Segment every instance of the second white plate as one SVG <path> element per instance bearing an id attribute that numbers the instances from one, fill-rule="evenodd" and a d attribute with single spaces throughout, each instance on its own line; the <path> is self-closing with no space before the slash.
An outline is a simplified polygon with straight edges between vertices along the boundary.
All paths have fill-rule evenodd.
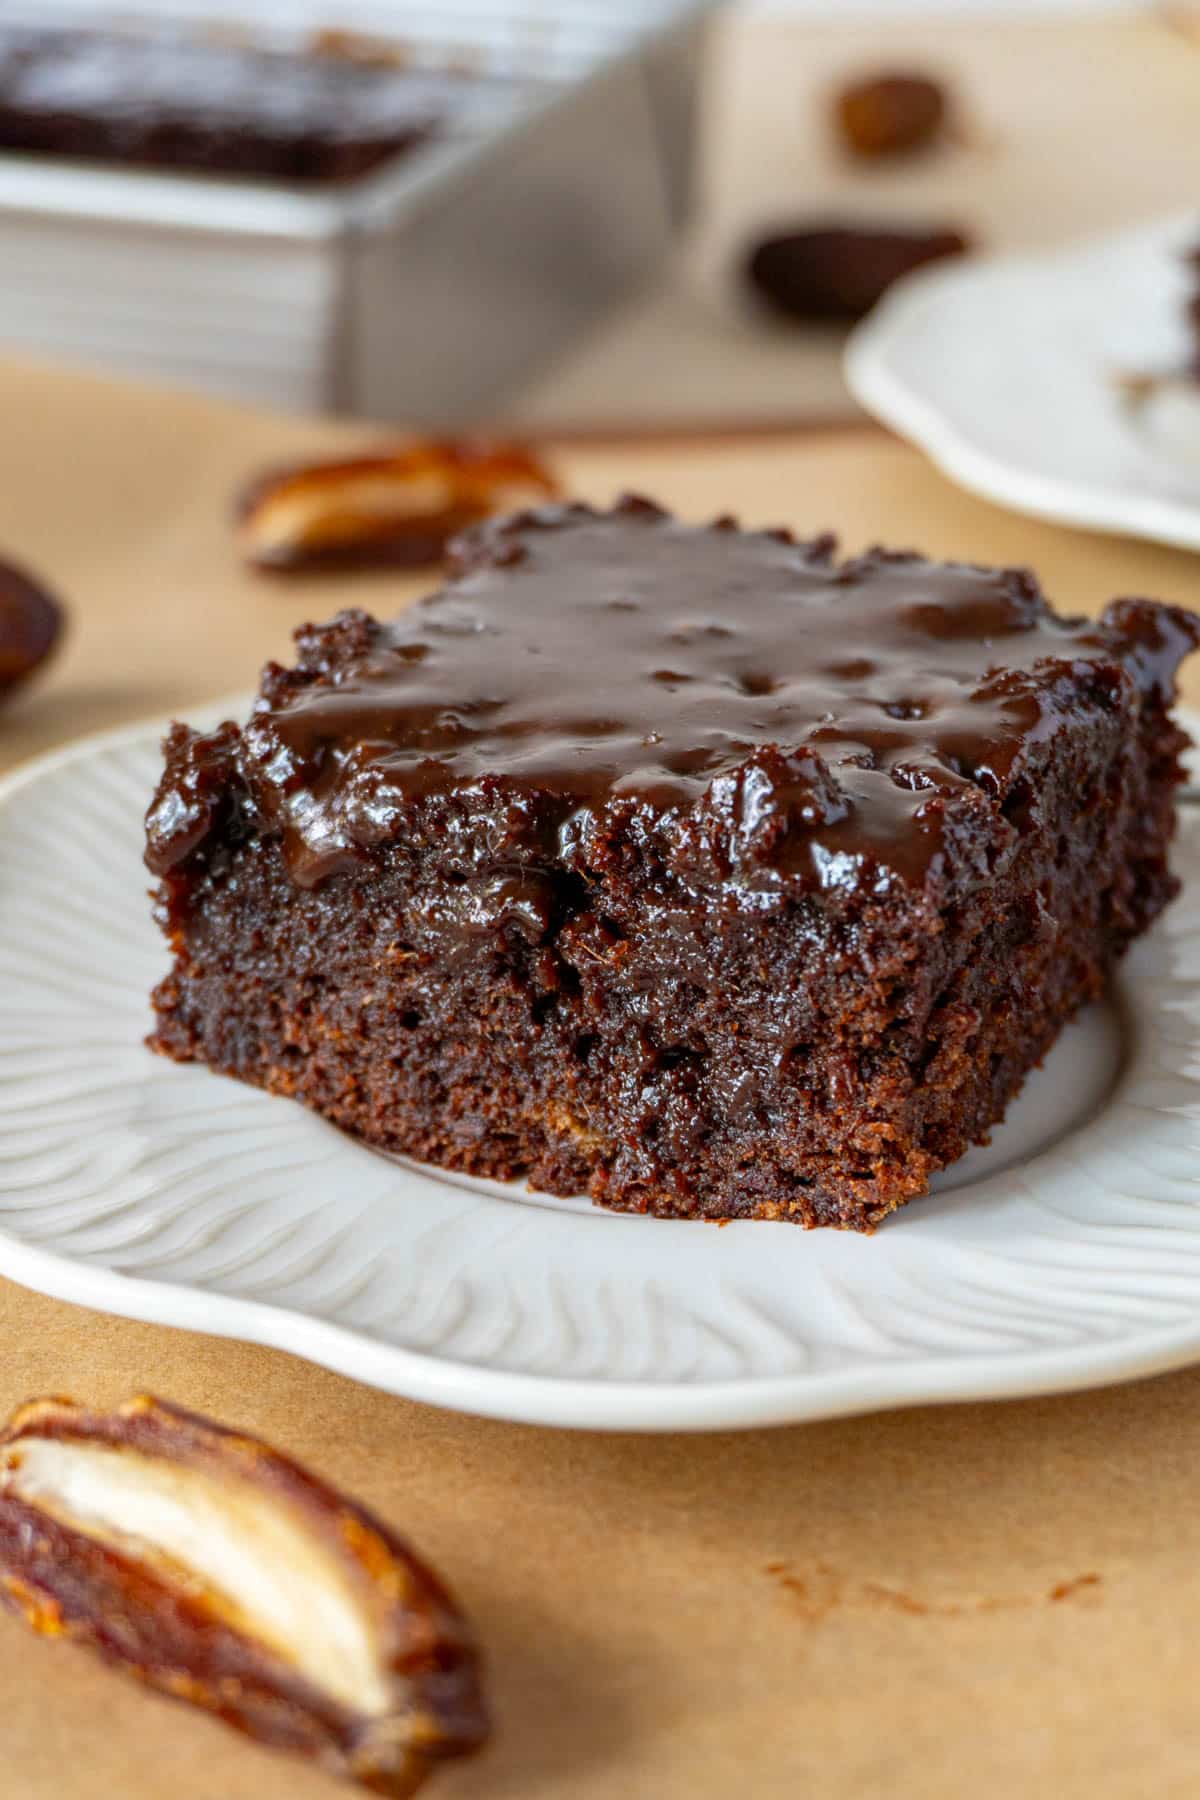
<path id="1" fill-rule="evenodd" d="M 1104 1382 L 1200 1358 L 1200 819 L 1187 817 L 1177 854 L 1186 894 L 1123 965 L 1111 1002 L 1073 1025 L 986 1150 L 975 1152 L 871 1239 L 762 1223 L 710 1225 L 619 1216 L 394 1162 L 372 1154 L 292 1104 L 147 1052 L 148 994 L 166 959 L 148 910 L 140 818 L 159 771 L 158 730 L 149 728 L 83 743 L 35 764 L 0 788 L 0 1273 L 57 1296 L 116 1313 L 273 1344 L 395 1392 L 442 1405 L 543 1424 L 654 1430 L 777 1423 L 914 1402 L 1011 1395 Z"/>
<path id="2" fill-rule="evenodd" d="M 1200 282 L 1184 265 L 1185 253 L 1200 244 L 1200 218 L 1174 219 L 1048 255 L 957 261 L 916 275 L 899 284 L 849 339 L 845 367 L 850 388 L 863 407 L 917 445 L 958 484 L 1010 508 L 1062 522 L 1200 549 L 1200 382 L 1170 381 L 1133 403 L 1126 378 L 1182 370 L 1198 353 L 1185 321 L 1186 302 Z"/>

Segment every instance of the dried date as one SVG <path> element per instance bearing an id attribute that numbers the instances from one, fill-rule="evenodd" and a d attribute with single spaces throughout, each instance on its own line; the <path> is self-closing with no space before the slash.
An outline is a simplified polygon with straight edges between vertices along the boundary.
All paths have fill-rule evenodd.
<path id="1" fill-rule="evenodd" d="M 464 1621 L 438 1581 L 387 1526 L 320 1478 L 261 1442 L 144 1395 L 106 1415 L 54 1398 L 21 1407 L 0 1436 L 0 1591 L 39 1631 L 84 1642 L 150 1685 L 211 1712 L 264 1744 L 291 1751 L 383 1795 L 408 1796 L 439 1760 L 475 1750 L 487 1735 L 475 1651 Z"/>
<path id="2" fill-rule="evenodd" d="M 242 495 L 237 508 L 239 541 L 245 558 L 258 569 L 293 573 L 354 567 L 420 567 L 440 561 L 451 538 L 490 514 L 558 495 L 557 481 L 531 451 L 520 445 L 429 440 L 403 445 L 391 451 L 272 470 L 255 480 Z"/>
<path id="3" fill-rule="evenodd" d="M 25 571 L 16 565 L 0 562 L 0 701 L 14 687 L 37 669 L 49 657 L 57 642 L 63 625 L 63 611 L 59 602 Z"/>
<path id="4" fill-rule="evenodd" d="M 948 107 L 946 91 L 940 83 L 919 74 L 898 72 L 881 74 L 849 84 L 836 95 L 834 105 L 836 123 L 846 148 L 859 158 L 874 159 L 907 154 L 930 146 L 943 132 L 947 123 Z"/>
<path id="5" fill-rule="evenodd" d="M 799 229 L 766 237 L 753 248 L 746 262 L 746 277 L 764 304 L 779 316 L 806 322 L 852 322 L 864 316 L 897 279 L 933 261 L 963 254 L 971 247 L 965 234 L 952 229 L 923 230 L 831 224 Z"/>

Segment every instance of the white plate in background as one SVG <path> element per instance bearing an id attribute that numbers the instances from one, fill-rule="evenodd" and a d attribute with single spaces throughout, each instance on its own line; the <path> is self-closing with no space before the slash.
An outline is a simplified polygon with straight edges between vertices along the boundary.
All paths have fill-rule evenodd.
<path id="1" fill-rule="evenodd" d="M 1177 854 L 1185 895 L 1123 964 L 1111 1000 L 1073 1024 L 986 1149 L 974 1152 L 871 1238 L 757 1222 L 714 1225 L 628 1217 L 392 1161 L 360 1146 L 292 1103 L 147 1052 L 148 993 L 167 961 L 149 912 L 140 820 L 161 763 L 152 725 L 84 741 L 31 765 L 0 786 L 0 1273 L 46 1293 L 113 1313 L 272 1344 L 391 1391 L 436 1404 L 538 1424 L 658 1430 L 775 1424 L 904 1404 L 1025 1394 L 1118 1380 L 1200 1359 L 1200 813 L 1186 813 Z"/>
<path id="2" fill-rule="evenodd" d="M 1181 371 L 1199 348 L 1184 319 L 1187 300 L 1200 284 L 1182 258 L 1200 243 L 1200 216 L 1191 214 L 1048 254 L 957 260 L 921 272 L 900 283 L 853 333 L 845 354 L 846 379 L 859 404 L 913 443 L 959 485 L 1013 509 L 1065 523 L 1200 549 L 1200 381 L 1169 380 L 1150 398 L 1132 402 L 1125 378 Z"/>

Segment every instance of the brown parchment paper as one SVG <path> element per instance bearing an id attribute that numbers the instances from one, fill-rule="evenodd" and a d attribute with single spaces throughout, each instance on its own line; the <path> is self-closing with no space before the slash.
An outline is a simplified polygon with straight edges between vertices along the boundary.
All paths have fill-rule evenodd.
<path id="1" fill-rule="evenodd" d="M 459 1591 L 487 1647 L 498 1735 L 492 1750 L 439 1781 L 445 1800 L 767 1800 L 936 1800 L 1194 1795 L 1200 1791 L 1200 1713 L 1195 1678 L 1200 1602 L 1200 1371 L 1063 1399 L 916 1411 L 769 1433 L 662 1439 L 554 1433 L 448 1415 L 382 1395 L 283 1355 L 94 1315 L 0 1283 L 0 1408 L 50 1390 L 110 1403 L 143 1386 L 265 1434 L 348 1487 L 411 1535 Z M 3 765 L 83 731 L 248 688 L 263 657 L 286 654 L 292 626 L 347 602 L 392 609 L 421 584 L 371 576 L 288 585 L 241 573 L 226 528 L 230 491 L 261 462 L 346 441 L 347 432 L 60 373 L 0 366 L 0 552 L 24 558 L 58 584 L 72 611 L 72 634 L 53 672 L 0 713 Z M 1183 554 L 1035 525 L 960 495 L 904 447 L 864 431 L 807 438 L 561 451 L 556 460 L 574 487 L 596 500 L 635 485 L 698 517 L 733 507 L 751 521 L 838 527 L 851 547 L 879 538 L 944 554 L 1033 563 L 1060 604 L 1090 609 L 1116 593 L 1144 592 L 1200 606 L 1200 561 Z M 0 1616 L 0 1795 L 11 1800 L 333 1800 L 334 1784 L 112 1674 L 80 1650 L 39 1641 Z"/>

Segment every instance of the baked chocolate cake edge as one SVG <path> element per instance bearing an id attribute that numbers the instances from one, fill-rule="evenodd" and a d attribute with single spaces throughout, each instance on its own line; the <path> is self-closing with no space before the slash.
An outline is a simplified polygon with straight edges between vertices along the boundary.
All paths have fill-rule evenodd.
<path id="1" fill-rule="evenodd" d="M 176 965 L 157 989 L 154 1046 L 298 1099 L 371 1144 L 453 1168 L 669 1216 L 780 1218 L 869 1229 L 985 1136 L 1073 1012 L 1100 992 L 1116 959 L 1174 892 L 1166 858 L 1183 735 L 1169 717 L 1176 664 L 1200 639 L 1200 619 L 1147 601 L 1117 601 L 1099 622 L 1053 616 L 1031 576 L 879 553 L 836 564 L 830 540 L 680 525 L 647 503 L 627 501 L 610 514 L 560 506 L 494 523 L 459 544 L 449 586 L 386 627 L 357 612 L 300 633 L 297 669 L 269 667 L 248 725 L 201 735 L 176 726 L 149 822 L 148 856 Z"/>
<path id="2" fill-rule="evenodd" d="M 312 50 L 272 48 L 266 43 L 225 41 L 182 29 L 106 26 L 79 21 L 0 25 L 0 151 L 130 168 L 319 185 L 351 181 L 423 145 L 443 128 L 462 78 L 399 65 L 380 65 Z"/>

